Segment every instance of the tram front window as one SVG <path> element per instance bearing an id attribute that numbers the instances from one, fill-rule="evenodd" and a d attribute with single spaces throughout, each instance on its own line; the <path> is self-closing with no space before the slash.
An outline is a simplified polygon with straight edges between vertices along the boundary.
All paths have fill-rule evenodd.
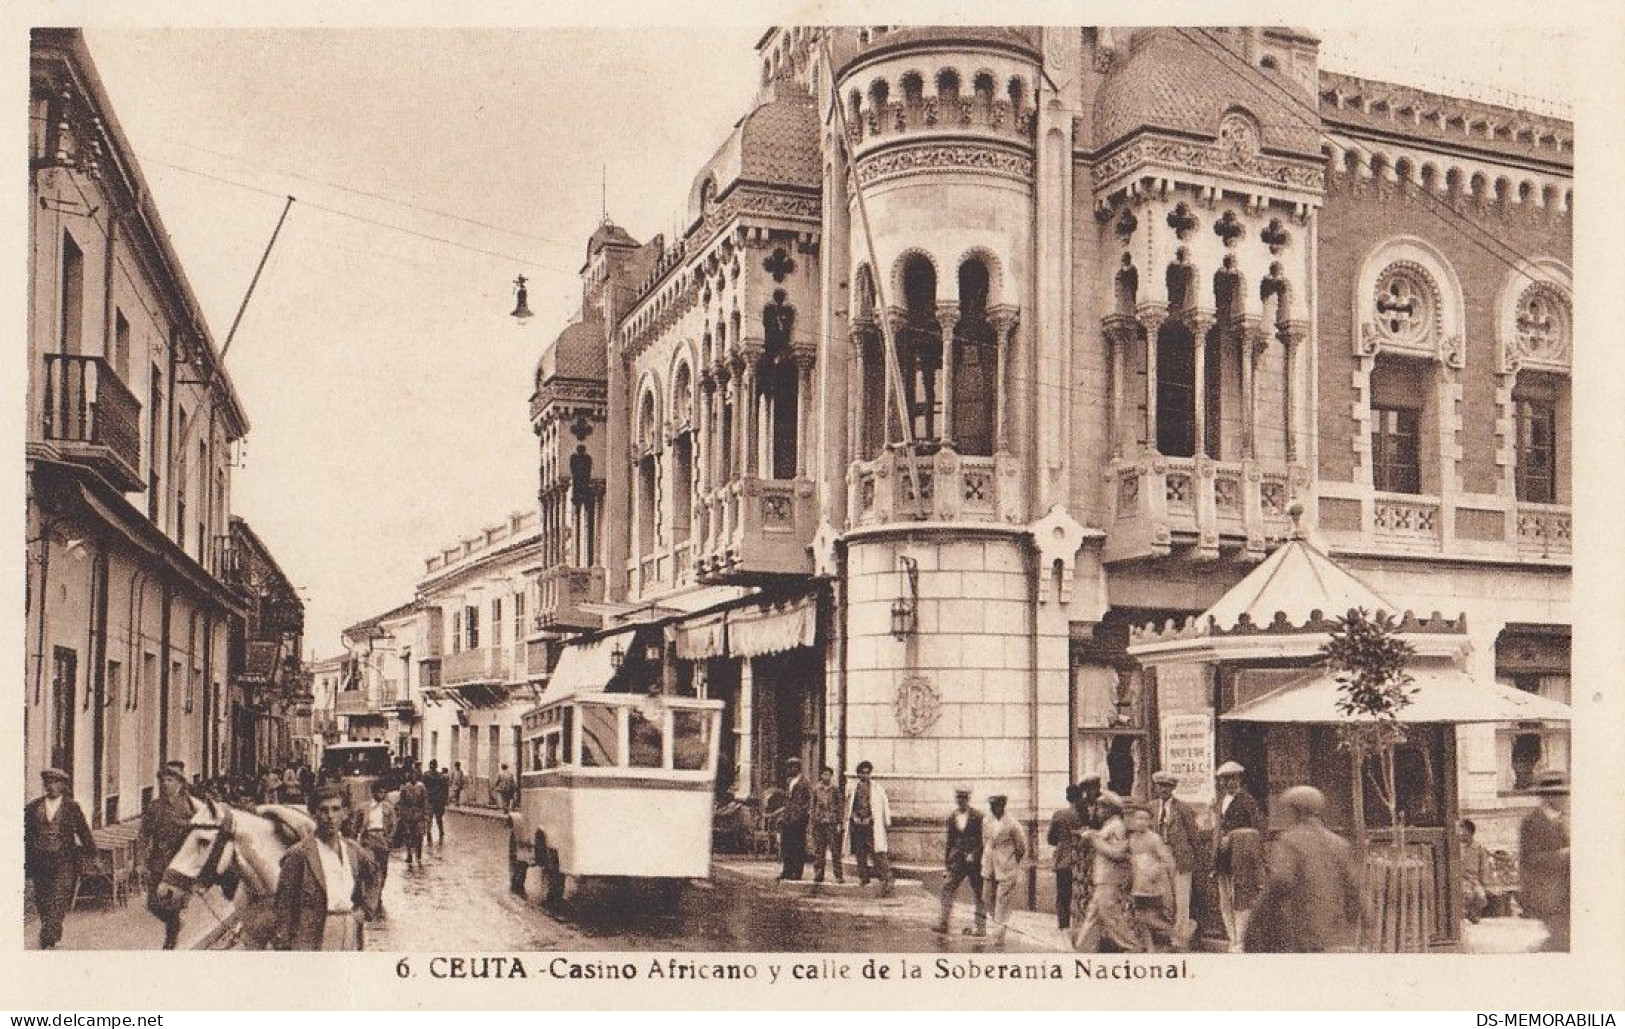
<path id="1" fill-rule="evenodd" d="M 585 767 L 613 767 L 621 765 L 618 724 L 618 710 L 610 706 L 594 704 L 580 704 L 579 708 L 581 724 L 581 765 Z"/>
<path id="2" fill-rule="evenodd" d="M 711 713 L 706 711 L 673 710 L 673 763 L 676 770 L 703 770 L 707 765 L 710 743 Z"/>
<path id="3" fill-rule="evenodd" d="M 631 708 L 628 713 L 629 717 L 629 765 L 636 768 L 661 768 L 663 764 L 663 734 L 661 724 L 648 718 L 641 712 Z"/>

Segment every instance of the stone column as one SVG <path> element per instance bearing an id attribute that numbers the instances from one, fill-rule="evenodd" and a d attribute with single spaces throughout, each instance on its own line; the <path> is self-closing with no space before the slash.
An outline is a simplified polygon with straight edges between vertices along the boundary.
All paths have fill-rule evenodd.
<path id="1" fill-rule="evenodd" d="M 1110 315 L 1102 320 L 1103 337 L 1108 348 L 1108 399 L 1107 422 L 1108 456 L 1114 458 L 1123 456 L 1125 428 L 1123 408 L 1127 392 L 1127 365 L 1128 349 L 1138 337 L 1139 323 L 1133 318 L 1123 315 Z"/>
<path id="2" fill-rule="evenodd" d="M 1193 362 L 1193 457 L 1205 457 L 1207 453 L 1206 440 L 1207 404 L 1206 391 L 1206 335 L 1216 322 L 1212 312 L 1199 310 L 1187 313 L 1184 322 L 1192 336 Z"/>
<path id="3" fill-rule="evenodd" d="M 1012 305 L 1000 305 L 989 310 L 989 319 L 994 328 L 996 340 L 995 428 L 994 453 L 1010 452 L 1010 438 L 1011 430 L 1007 423 L 1011 409 L 1008 393 L 1011 387 L 1009 368 L 1019 319 L 1018 310 Z"/>
<path id="4" fill-rule="evenodd" d="M 1296 397 L 1297 357 L 1299 346 L 1307 338 L 1308 322 L 1294 321 L 1278 327 L 1277 336 L 1284 346 L 1283 396 L 1285 441 L 1284 445 L 1285 461 L 1289 466 L 1297 461 L 1296 433 Z"/>
<path id="5" fill-rule="evenodd" d="M 850 382 L 853 389 L 847 407 L 850 450 L 853 461 L 868 459 L 867 435 L 870 430 L 867 397 L 874 384 L 867 381 L 867 352 L 876 331 L 873 322 L 855 321 L 850 333 L 851 348 L 849 362 L 851 370 Z"/>
<path id="6" fill-rule="evenodd" d="M 758 393 L 758 370 L 759 350 L 747 348 L 742 351 L 743 364 L 741 390 L 744 398 L 744 405 L 749 413 L 748 426 L 744 431 L 745 437 L 743 441 L 745 445 L 741 466 L 741 478 L 749 478 L 758 476 L 762 443 L 762 407 Z"/>
<path id="7" fill-rule="evenodd" d="M 1150 304 L 1140 306 L 1137 317 L 1144 329 L 1146 350 L 1146 362 L 1145 451 L 1152 452 L 1157 451 L 1157 337 L 1161 326 L 1168 315 L 1165 305 Z"/>
<path id="8" fill-rule="evenodd" d="M 1257 458 L 1257 364 L 1268 342 L 1259 319 L 1255 317 L 1245 317 L 1236 329 L 1239 339 L 1240 369 L 1244 410 L 1242 422 L 1243 442 L 1243 457 L 1247 459 Z"/>
<path id="9" fill-rule="evenodd" d="M 797 443 L 795 463 L 795 478 L 800 479 L 807 478 L 813 446 L 810 436 L 810 413 L 814 398 L 812 375 L 815 359 L 814 353 L 810 351 L 798 351 L 795 356 L 798 378 L 797 409 Z"/>
<path id="10" fill-rule="evenodd" d="M 898 408 L 904 405 L 915 384 L 903 381 L 904 372 L 899 345 L 899 341 L 908 324 L 907 312 L 893 304 L 884 315 L 888 319 L 889 340 L 882 336 L 882 370 L 886 381 L 885 392 L 886 397 L 883 439 L 902 441 L 903 435 L 899 427 Z M 913 430 L 913 411 L 903 408 L 901 421 L 909 426 L 908 435 L 912 440 Z M 890 354 L 883 352 L 889 342 Z M 894 379 L 892 369 L 897 371 Z"/>
<path id="11" fill-rule="evenodd" d="M 956 302 L 939 301 L 936 306 L 937 321 L 942 342 L 942 423 L 935 436 L 946 445 L 952 446 L 953 440 L 954 382 L 954 338 L 959 316 L 959 306 Z"/>

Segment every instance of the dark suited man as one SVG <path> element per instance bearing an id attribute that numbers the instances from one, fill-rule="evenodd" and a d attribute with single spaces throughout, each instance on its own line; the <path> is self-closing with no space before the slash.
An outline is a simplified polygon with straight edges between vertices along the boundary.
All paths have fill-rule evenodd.
<path id="1" fill-rule="evenodd" d="M 1360 894 L 1357 869 L 1351 846 L 1322 823 L 1325 799 L 1318 789 L 1298 784 L 1281 793 L 1279 803 L 1290 823 L 1274 841 L 1270 853 L 1267 878 L 1243 938 L 1247 952 L 1324 952 L 1349 950 L 1354 946 L 1360 918 Z"/>
<path id="2" fill-rule="evenodd" d="M 974 905 L 974 927 L 972 933 L 977 936 L 985 935 L 986 912 L 981 864 L 984 845 L 982 813 L 970 806 L 971 789 L 962 785 L 955 792 L 956 807 L 946 820 L 945 868 L 947 876 L 942 895 L 941 917 L 938 932 L 947 933 L 950 927 L 952 908 L 962 883 L 968 880 L 972 889 Z"/>
<path id="3" fill-rule="evenodd" d="M 781 832 L 782 880 L 801 880 L 807 859 L 807 833 L 812 801 L 811 786 L 802 775 L 801 762 L 797 757 L 786 760 L 786 800 L 782 813 Z"/>
<path id="4" fill-rule="evenodd" d="M 190 822 L 196 809 L 187 789 L 183 763 L 169 762 L 159 771 L 159 795 L 150 802 L 142 816 L 139 846 L 145 860 L 149 883 L 147 909 L 164 924 L 165 930 L 163 950 L 175 949 L 181 927 L 181 906 L 163 896 L 159 889 L 164 871 L 183 845 L 190 831 Z"/>
<path id="5" fill-rule="evenodd" d="M 1151 776 L 1156 800 L 1152 804 L 1154 829 L 1167 845 L 1175 860 L 1175 875 L 1174 888 L 1175 904 L 1173 937 L 1176 945 L 1182 948 L 1189 940 L 1189 917 L 1192 880 L 1200 857 L 1197 818 L 1192 806 L 1174 795 L 1178 780 L 1171 772 L 1159 771 Z"/>
<path id="6" fill-rule="evenodd" d="M 1046 836 L 1047 842 L 1053 849 L 1052 860 L 1056 883 L 1056 911 L 1058 927 L 1064 930 L 1070 926 L 1074 873 L 1081 844 L 1079 833 L 1085 826 L 1077 808 L 1081 792 L 1080 786 L 1068 785 L 1065 791 L 1066 805 L 1053 813 Z"/>
<path id="7" fill-rule="evenodd" d="M 82 808 L 68 794 L 70 779 L 67 773 L 57 768 L 48 768 L 41 772 L 44 795 L 28 803 L 24 811 L 25 870 L 33 886 L 35 903 L 41 921 L 39 947 L 50 950 L 60 941 L 65 917 L 72 903 L 82 860 L 93 859 L 97 850 Z"/>
<path id="8" fill-rule="evenodd" d="M 1520 827 L 1520 901 L 1526 913 L 1543 920 L 1549 932 L 1542 950 L 1566 952 L 1570 949 L 1571 896 L 1570 889 L 1570 842 L 1567 776 L 1558 771 L 1540 775 L 1535 788 L 1541 803 L 1526 816 Z"/>

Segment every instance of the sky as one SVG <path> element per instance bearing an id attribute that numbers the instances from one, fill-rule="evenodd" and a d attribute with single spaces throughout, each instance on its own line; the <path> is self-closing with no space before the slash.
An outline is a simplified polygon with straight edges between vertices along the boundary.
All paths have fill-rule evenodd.
<path id="1" fill-rule="evenodd" d="M 535 503 L 537 452 L 527 413 L 535 362 L 578 307 L 584 244 L 603 210 L 640 240 L 680 225 L 692 176 L 746 111 L 759 79 L 753 46 L 765 26 L 703 29 L 255 30 L 93 28 L 86 33 L 92 54 L 215 336 L 222 342 L 289 193 L 297 198 L 225 361 L 252 423 L 244 464 L 233 475 L 233 509 L 252 524 L 307 600 L 307 651 L 335 654 L 342 627 L 409 600 L 429 554 Z M 1456 27 L 1444 34 L 1386 22 L 1387 29 L 1320 27 L 1326 68 L 1504 102 L 1507 92 L 1566 103 L 1574 91 L 1563 37 L 1551 31 Z M 512 279 L 528 276 L 533 321 L 513 321 Z"/>

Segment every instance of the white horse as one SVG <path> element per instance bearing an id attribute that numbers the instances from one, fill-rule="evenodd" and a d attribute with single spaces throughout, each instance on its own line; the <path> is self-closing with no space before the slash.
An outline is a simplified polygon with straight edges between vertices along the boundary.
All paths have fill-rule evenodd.
<path id="1" fill-rule="evenodd" d="M 286 805 L 261 805 L 249 811 L 212 800 L 197 802 L 187 838 L 164 872 L 158 887 L 160 901 L 184 908 L 189 894 L 219 886 L 228 899 L 235 899 L 240 886 L 245 896 L 236 905 L 242 926 L 241 939 L 251 950 L 268 948 L 274 921 L 273 901 L 278 884 L 281 860 L 287 849 L 314 831 L 315 823 L 303 809 Z"/>

